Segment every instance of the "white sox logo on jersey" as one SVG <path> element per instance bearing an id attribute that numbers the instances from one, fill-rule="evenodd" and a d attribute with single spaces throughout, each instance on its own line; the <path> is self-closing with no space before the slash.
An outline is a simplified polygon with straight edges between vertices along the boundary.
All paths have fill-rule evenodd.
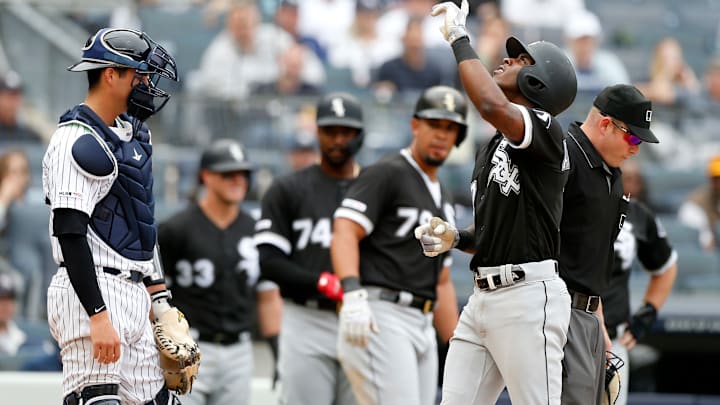
<path id="1" fill-rule="evenodd" d="M 633 234 L 633 225 L 629 222 L 625 222 L 623 227 L 622 227 L 614 244 L 614 248 L 616 255 L 622 262 L 622 269 L 625 270 L 630 268 L 635 256 L 637 242 Z"/>
<path id="2" fill-rule="evenodd" d="M 346 110 L 343 103 L 343 99 L 338 97 L 339 98 L 333 98 L 331 101 L 331 108 L 337 117 L 344 117 L 345 115 Z"/>
<path id="3" fill-rule="evenodd" d="M 214 264 L 209 258 L 201 258 L 191 262 L 186 259 L 179 260 L 175 266 L 177 273 L 175 278 L 176 285 L 187 288 L 193 285 L 204 288 L 209 288 L 215 283 L 216 277 L 216 269 Z M 259 261 L 258 263 L 259 255 L 253 237 L 242 237 L 236 246 L 240 259 L 236 266 L 235 271 L 239 273 L 245 272 L 247 276 L 247 283 L 251 286 L 257 282 L 260 274 Z"/>
<path id="4" fill-rule="evenodd" d="M 507 146 L 507 140 L 502 140 L 494 152 L 491 162 L 493 164 L 488 177 L 488 186 L 490 181 L 495 181 L 499 186 L 500 191 L 505 195 L 508 196 L 512 191 L 519 195 L 520 190 L 519 175 L 519 168 L 513 164 L 505 149 Z"/>

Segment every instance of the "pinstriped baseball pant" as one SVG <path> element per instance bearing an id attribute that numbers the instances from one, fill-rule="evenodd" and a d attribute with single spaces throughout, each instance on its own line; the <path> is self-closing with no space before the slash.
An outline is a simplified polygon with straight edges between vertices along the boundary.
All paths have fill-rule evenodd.
<path id="1" fill-rule="evenodd" d="M 159 354 L 155 345 L 149 318 L 150 299 L 142 283 L 134 283 L 100 271 L 97 272 L 98 284 L 113 325 L 118 333 L 121 341 L 121 357 L 116 363 L 102 364 L 93 359 L 93 350 L 90 334 L 89 318 L 81 304 L 71 284 L 65 268 L 60 268 L 53 278 L 48 289 L 48 319 L 51 332 L 60 347 L 63 366 L 63 396 L 83 388 L 88 385 L 103 384 L 119 384 L 119 393 L 124 405 L 140 405 L 151 401 L 164 385 L 164 379 L 159 363 Z"/>

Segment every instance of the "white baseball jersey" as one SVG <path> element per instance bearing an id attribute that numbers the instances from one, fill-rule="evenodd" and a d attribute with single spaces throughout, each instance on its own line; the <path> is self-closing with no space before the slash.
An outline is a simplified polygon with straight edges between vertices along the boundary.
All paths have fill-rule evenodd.
<path id="1" fill-rule="evenodd" d="M 106 196 L 118 175 L 116 159 L 99 136 L 88 126 L 80 122 L 75 122 L 59 127 L 52 137 L 42 163 L 43 171 L 43 189 L 45 196 L 50 200 L 51 210 L 59 208 L 69 208 L 81 211 L 91 216 L 96 204 Z M 110 175 L 103 177 L 96 177 L 82 169 L 71 155 L 71 149 L 74 143 L 79 137 L 89 133 L 95 136 L 116 167 Z M 109 267 L 124 271 L 135 270 L 148 275 L 154 270 L 152 260 L 138 261 L 128 259 L 120 255 L 99 238 L 92 230 L 88 229 L 88 241 L 95 265 L 99 267 Z M 121 140 L 129 140 L 132 135 L 131 123 L 117 119 L 117 127 L 111 128 Z M 53 257 L 57 264 L 64 261 L 57 238 L 52 235 L 52 212 L 49 226 Z M 146 159 L 150 156 L 140 156 Z"/>
<path id="2" fill-rule="evenodd" d="M 103 267 L 119 269 L 127 276 L 131 269 L 150 276 L 154 271 L 153 260 L 131 260 L 106 244 L 89 225 L 87 235 L 99 288 L 113 326 L 118 333 L 121 343 L 121 356 L 116 363 L 102 364 L 94 360 L 89 318 L 72 286 L 66 269 L 62 266 L 54 276 L 48 289 L 48 319 L 52 335 L 60 345 L 63 367 L 63 395 L 81 391 L 85 386 L 103 384 L 118 384 L 122 404 L 141 405 L 151 401 L 165 384 L 149 319 L 150 299 L 144 284 L 132 282 L 122 275 L 112 275 L 103 271 Z M 111 132 L 82 104 L 69 113 L 79 118 L 61 123 L 51 139 L 43 161 L 43 190 L 51 209 L 68 208 L 82 211 L 92 218 L 97 206 L 110 192 L 119 174 L 119 165 L 107 142 L 114 142 L 118 145 L 134 141 L 130 122 L 120 119 L 110 128 L 117 138 L 107 141 L 92 128 L 101 128 L 106 136 Z M 95 152 L 88 157 L 103 162 L 112 162 L 112 171 L 103 177 L 88 172 L 74 159 L 73 148 L 81 137 L 88 144 L 88 134 L 97 141 L 97 145 L 91 142 Z M 53 214 L 51 213 L 49 226 L 54 260 L 58 263 L 64 262 L 58 239 L 53 236 Z M 142 159 L 150 159 L 149 153 L 137 147 L 129 157 L 142 165 Z M 149 175 L 145 180 L 149 189 L 152 180 Z M 81 119 L 95 122 L 81 122 L 76 119 Z M 103 152 L 108 156 L 97 155 Z"/>

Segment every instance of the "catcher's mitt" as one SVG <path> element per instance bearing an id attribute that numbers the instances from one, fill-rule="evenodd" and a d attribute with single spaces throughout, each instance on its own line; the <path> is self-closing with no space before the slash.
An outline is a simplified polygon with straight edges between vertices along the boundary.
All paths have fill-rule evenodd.
<path id="1" fill-rule="evenodd" d="M 182 312 L 173 307 L 153 322 L 153 329 L 156 344 L 160 353 L 160 365 L 163 370 L 167 389 L 174 390 L 179 394 L 185 394 L 191 391 L 192 385 L 197 375 L 200 361 L 200 352 L 198 346 L 189 334 L 189 326 Z"/>

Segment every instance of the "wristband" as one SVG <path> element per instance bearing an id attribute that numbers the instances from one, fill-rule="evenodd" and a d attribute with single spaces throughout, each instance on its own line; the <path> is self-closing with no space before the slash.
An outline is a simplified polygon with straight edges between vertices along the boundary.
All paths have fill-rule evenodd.
<path id="1" fill-rule="evenodd" d="M 474 239 L 474 235 L 470 231 L 464 230 L 458 230 L 458 239 L 455 248 L 459 250 L 466 250 L 473 247 Z"/>
<path id="2" fill-rule="evenodd" d="M 344 292 L 348 292 L 358 290 L 362 288 L 358 277 L 354 276 L 350 276 L 345 278 L 340 281 Z"/>
<path id="3" fill-rule="evenodd" d="M 461 37 L 453 42 L 451 46 L 457 62 L 458 64 L 464 60 L 475 59 L 480 60 L 475 51 L 470 44 L 470 41 L 468 37 Z"/>

